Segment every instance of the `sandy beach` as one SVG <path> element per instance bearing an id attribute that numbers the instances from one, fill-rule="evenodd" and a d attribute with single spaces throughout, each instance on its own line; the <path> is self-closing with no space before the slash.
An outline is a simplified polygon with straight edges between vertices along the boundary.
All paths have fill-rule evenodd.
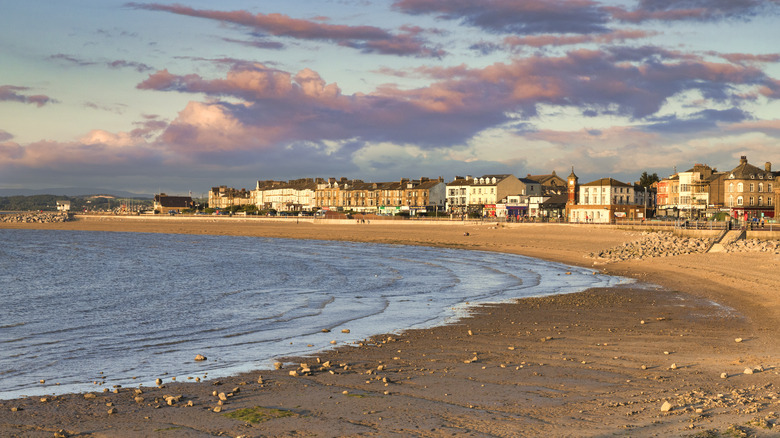
<path id="1" fill-rule="evenodd" d="M 491 437 L 538 436 L 777 436 L 780 424 L 780 302 L 780 255 L 761 253 L 727 253 L 695 254 L 607 263 L 586 255 L 641 238 L 641 231 L 596 226 L 480 223 L 431 224 L 412 221 L 328 224 L 299 220 L 258 220 L 246 218 L 157 218 L 79 217 L 73 222 L 46 224 L 1 224 L 0 228 L 21 228 L 255 236 L 421 245 L 515 253 L 599 270 L 603 274 L 636 278 L 635 285 L 479 307 L 472 316 L 452 325 L 380 336 L 308 358 L 280 358 L 285 367 L 197 383 L 173 382 L 161 375 L 162 387 L 112 388 L 92 393 L 0 401 L 0 436 L 79 436 L 110 437 L 163 436 L 205 437 L 210 436 L 405 436 L 428 437 L 459 436 Z"/>

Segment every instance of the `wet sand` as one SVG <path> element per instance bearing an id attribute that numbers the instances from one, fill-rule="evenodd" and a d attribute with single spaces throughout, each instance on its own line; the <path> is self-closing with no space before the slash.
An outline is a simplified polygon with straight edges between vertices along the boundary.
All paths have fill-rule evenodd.
<path id="1" fill-rule="evenodd" d="M 497 227 L 495 223 L 442 225 L 379 222 L 331 224 L 208 217 L 189 220 L 167 217 L 163 220 L 89 218 L 62 224 L 36 224 L 34 228 L 261 236 L 358 241 L 437 246 L 516 253 L 581 266 L 595 267 L 605 273 L 631 277 L 653 285 L 591 290 L 571 295 L 525 299 L 509 304 L 483 306 L 457 324 L 378 337 L 307 358 L 283 358 L 284 369 L 259 371 L 216 381 L 206 378 L 199 383 L 179 383 L 162 376 L 164 388 L 113 388 L 108 380 L 90 399 L 81 394 L 0 401 L 0 436 L 146 436 L 478 436 L 715 436 L 726 433 L 773 437 L 780 412 L 780 328 L 780 256 L 751 253 L 698 254 L 596 265 L 585 255 L 639 238 L 639 232 L 592 226 L 525 224 Z M 250 412 L 255 415 L 234 419 L 227 416 Z M 3 228 L 29 228 L 34 226 L 3 224 Z M 668 412 L 661 411 L 665 401 L 671 405 Z M 176 396 L 169 405 L 164 396 Z"/>

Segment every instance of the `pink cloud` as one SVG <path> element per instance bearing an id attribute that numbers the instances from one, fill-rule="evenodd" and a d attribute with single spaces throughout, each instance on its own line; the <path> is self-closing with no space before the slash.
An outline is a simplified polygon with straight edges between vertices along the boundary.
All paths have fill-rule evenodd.
<path id="1" fill-rule="evenodd" d="M 130 3 L 127 5 L 140 9 L 169 12 L 176 14 L 227 22 L 255 29 L 276 36 L 307 40 L 332 41 L 344 46 L 356 48 L 365 52 L 386 54 L 420 56 L 426 57 L 441 56 L 443 50 L 425 47 L 425 41 L 420 39 L 418 30 L 403 29 L 402 33 L 396 35 L 386 30 L 372 26 L 358 26 L 326 24 L 322 16 L 312 20 L 296 19 L 283 14 L 252 14 L 244 10 L 234 11 L 201 10 L 179 5 Z"/>
<path id="2" fill-rule="evenodd" d="M 34 104 L 39 107 L 45 106 L 45 104 L 57 102 L 57 101 L 45 95 L 26 95 L 18 92 L 23 92 L 29 90 L 29 87 L 24 87 L 8 85 L 0 86 L 0 102 L 4 101 L 8 101 Z"/>
<path id="3" fill-rule="evenodd" d="M 736 93 L 748 86 L 773 98 L 780 85 L 756 67 L 723 63 L 704 62 L 695 58 L 649 47 L 631 48 L 618 47 L 604 50 L 576 50 L 557 57 L 536 56 L 478 68 L 464 66 L 419 68 L 402 74 L 433 79 L 430 85 L 414 89 L 402 89 L 392 84 L 384 85 L 369 93 L 343 95 L 337 84 L 327 82 L 315 71 L 307 68 L 293 74 L 259 64 L 235 63 L 224 78 L 208 79 L 194 74 L 176 75 L 162 69 L 137 86 L 141 89 L 204 94 L 213 98 L 232 97 L 242 99 L 240 104 L 220 101 L 205 103 L 191 102 L 165 130 L 162 141 L 177 150 L 208 153 L 210 148 L 223 151 L 275 148 L 293 142 L 339 141 L 355 138 L 363 140 L 418 144 L 422 147 L 461 144 L 484 129 L 500 126 L 518 115 L 532 121 L 540 104 L 577 109 L 587 116 L 602 114 L 626 116 L 638 120 L 645 120 L 656 129 L 673 129 L 687 122 L 690 129 L 708 129 L 718 120 L 746 118 L 746 113 L 738 109 L 739 101 L 747 97 Z M 705 98 L 736 105 L 735 111 L 700 114 L 694 120 L 659 119 L 656 115 L 669 98 L 691 90 L 699 90 Z"/>
<path id="4" fill-rule="evenodd" d="M 762 120 L 746 121 L 729 125 L 725 127 L 726 130 L 731 131 L 756 132 L 762 132 L 771 135 L 776 136 L 780 135 L 780 119 L 774 119 L 772 120 Z"/>
<path id="5" fill-rule="evenodd" d="M 647 38 L 656 34 L 655 32 L 640 30 L 618 30 L 604 34 L 584 35 L 536 35 L 520 37 L 516 36 L 512 36 L 504 38 L 504 43 L 511 47 L 521 47 L 526 46 L 533 47 L 556 46 L 570 45 L 591 43 L 602 44 L 611 44 L 617 42 L 623 42 L 627 40 Z"/>
<path id="6" fill-rule="evenodd" d="M 768 54 L 758 54 L 760 55 L 745 53 L 732 53 L 726 54 L 710 53 L 720 57 L 732 63 L 739 64 L 747 64 L 770 63 L 775 63 L 780 61 L 780 53 Z"/>

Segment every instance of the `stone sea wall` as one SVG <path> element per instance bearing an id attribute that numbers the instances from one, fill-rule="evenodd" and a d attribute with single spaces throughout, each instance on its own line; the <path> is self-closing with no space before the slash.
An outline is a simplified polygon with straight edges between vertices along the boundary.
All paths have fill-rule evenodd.
<path id="1" fill-rule="evenodd" d="M 780 242 L 769 240 L 745 239 L 747 240 L 740 240 L 724 245 L 724 250 L 727 252 L 765 252 L 769 253 L 780 254 Z"/>
<path id="2" fill-rule="evenodd" d="M 639 239 L 631 242 L 627 242 L 619 246 L 604 250 L 598 253 L 590 253 L 589 257 L 612 262 L 617 261 L 643 259 L 658 257 L 663 257 L 694 253 L 703 253 L 707 251 L 713 239 L 705 238 L 698 238 L 680 237 L 667 233 L 660 232 L 658 233 L 642 233 Z"/>
<path id="3" fill-rule="evenodd" d="M 639 260 L 656 257 L 664 257 L 695 253 L 704 253 L 709 249 L 713 238 L 697 238 L 676 236 L 670 233 L 660 232 L 646 232 L 641 234 L 639 239 L 595 253 L 589 253 L 588 257 L 604 262 L 615 262 L 629 260 Z M 770 240 L 746 239 L 723 245 L 725 252 L 760 252 L 780 254 L 780 241 Z"/>
<path id="4" fill-rule="evenodd" d="M 11 223 L 48 223 L 65 222 L 71 220 L 71 215 L 66 213 L 52 212 L 41 212 L 37 213 L 20 213 L 0 214 L 0 222 Z"/>

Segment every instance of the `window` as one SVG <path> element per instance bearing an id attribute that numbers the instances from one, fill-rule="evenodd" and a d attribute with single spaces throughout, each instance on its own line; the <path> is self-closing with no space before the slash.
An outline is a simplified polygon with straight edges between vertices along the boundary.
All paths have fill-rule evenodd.
<path id="1" fill-rule="evenodd" d="M 733 207 L 734 205 L 734 198 L 733 196 L 729 196 L 729 207 Z"/>
<path id="2" fill-rule="evenodd" d="M 763 190 L 763 183 L 759 183 L 758 186 L 758 192 L 762 192 Z"/>
<path id="3" fill-rule="evenodd" d="M 773 204 L 773 198 L 770 196 L 768 196 L 767 199 L 767 206 L 772 206 Z"/>
<path id="4" fill-rule="evenodd" d="M 758 206 L 763 206 L 763 198 L 764 197 L 760 196 L 758 198 Z"/>
<path id="5" fill-rule="evenodd" d="M 729 192 L 733 192 L 734 190 L 734 183 L 732 182 L 730 183 L 729 184 Z"/>
<path id="6" fill-rule="evenodd" d="M 742 206 L 743 204 L 743 198 L 744 197 L 740 196 L 738 197 L 737 198 L 737 206 Z"/>
<path id="7" fill-rule="evenodd" d="M 749 187 L 749 191 L 752 192 L 755 190 L 755 186 L 754 183 L 750 183 Z"/>
<path id="8" fill-rule="evenodd" d="M 737 191 L 739 192 L 743 192 L 744 190 L 743 182 L 742 184 L 741 182 L 737 184 Z"/>
<path id="9" fill-rule="evenodd" d="M 755 197 L 751 196 L 749 198 L 749 206 L 754 206 L 754 198 Z"/>

